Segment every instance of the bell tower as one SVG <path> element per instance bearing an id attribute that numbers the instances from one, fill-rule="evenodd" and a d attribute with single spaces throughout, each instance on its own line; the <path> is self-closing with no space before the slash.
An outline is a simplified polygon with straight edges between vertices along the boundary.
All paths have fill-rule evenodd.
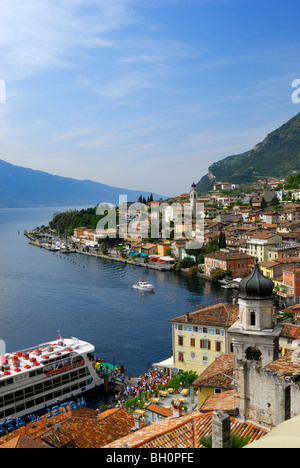
<path id="1" fill-rule="evenodd" d="M 196 184 L 193 182 L 192 186 L 191 184 L 190 197 L 190 205 L 192 213 L 193 218 L 194 217 L 196 216 L 197 202 L 197 195 Z"/>
<path id="2" fill-rule="evenodd" d="M 251 274 L 243 279 L 240 284 L 238 297 L 239 311 L 239 319 L 227 332 L 232 336 L 233 352 L 235 359 L 245 359 L 258 362 L 264 367 L 278 358 L 279 352 L 279 337 L 282 327 L 281 325 L 277 325 L 273 310 L 274 300 L 274 283 L 263 275 L 259 267 L 257 258 L 255 265 Z"/>

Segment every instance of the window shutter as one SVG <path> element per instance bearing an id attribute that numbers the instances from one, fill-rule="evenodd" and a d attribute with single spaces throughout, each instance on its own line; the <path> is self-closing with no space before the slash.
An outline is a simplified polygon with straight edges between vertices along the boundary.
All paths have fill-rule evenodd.
<path id="1" fill-rule="evenodd" d="M 215 343 L 216 347 L 215 345 L 215 350 L 219 352 L 221 351 L 221 343 L 217 341 Z"/>
<path id="2" fill-rule="evenodd" d="M 208 350 L 212 349 L 211 348 L 211 343 L 209 339 L 208 341 Z"/>

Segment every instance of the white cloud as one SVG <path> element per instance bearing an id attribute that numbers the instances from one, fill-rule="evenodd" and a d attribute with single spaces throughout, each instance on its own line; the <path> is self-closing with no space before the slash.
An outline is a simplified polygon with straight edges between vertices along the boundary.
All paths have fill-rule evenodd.
<path id="1" fill-rule="evenodd" d="M 51 68 L 76 67 L 76 60 L 72 60 L 72 54 L 77 54 L 84 50 L 94 49 L 113 46 L 108 34 L 124 25 L 128 25 L 132 19 L 128 7 L 134 0 L 1 0 L 0 18 L 1 30 L 0 42 L 1 52 L 1 65 L 0 72 L 4 79 L 11 80 L 20 79 Z"/>

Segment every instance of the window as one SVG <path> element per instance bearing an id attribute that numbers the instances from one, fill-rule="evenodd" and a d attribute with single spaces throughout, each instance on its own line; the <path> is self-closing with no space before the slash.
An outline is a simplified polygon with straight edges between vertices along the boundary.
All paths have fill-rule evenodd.
<path id="1" fill-rule="evenodd" d="M 202 340 L 200 340 L 200 348 L 205 349 L 210 349 L 210 340 L 204 339 Z"/>
<path id="2" fill-rule="evenodd" d="M 182 362 L 184 361 L 183 357 L 183 353 L 181 352 L 179 352 L 178 355 L 178 359 L 181 363 Z"/>
<path id="3" fill-rule="evenodd" d="M 202 365 L 208 365 L 208 357 L 205 353 L 202 357 Z"/>
<path id="4" fill-rule="evenodd" d="M 217 341 L 215 343 L 215 350 L 218 352 L 222 351 L 221 350 L 221 342 Z"/>
<path id="5" fill-rule="evenodd" d="M 256 317 L 255 312 L 251 312 L 251 325 L 254 326 L 255 326 L 256 322 Z"/>
<path id="6" fill-rule="evenodd" d="M 220 335 L 221 333 L 220 329 L 218 328 L 216 328 L 215 333 L 216 335 Z"/>
<path id="7" fill-rule="evenodd" d="M 178 345 L 181 346 L 183 345 L 183 336 L 178 336 Z"/>
<path id="8" fill-rule="evenodd" d="M 193 332 L 198 332 L 198 326 L 193 326 Z"/>
<path id="9" fill-rule="evenodd" d="M 195 338 L 191 338 L 190 341 L 190 345 L 191 347 L 195 347 Z"/>
<path id="10" fill-rule="evenodd" d="M 203 333 L 207 333 L 208 331 L 207 327 L 203 327 Z"/>

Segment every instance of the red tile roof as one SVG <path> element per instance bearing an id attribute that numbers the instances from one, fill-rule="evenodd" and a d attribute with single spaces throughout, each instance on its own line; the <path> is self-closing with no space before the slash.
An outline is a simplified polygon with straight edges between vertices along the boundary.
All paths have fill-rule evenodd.
<path id="1" fill-rule="evenodd" d="M 165 417 L 170 417 L 173 415 L 173 411 L 167 408 L 165 408 L 161 406 L 154 403 L 151 403 L 151 404 L 147 406 L 147 411 L 150 411 Z"/>
<path id="2" fill-rule="evenodd" d="M 237 400 L 235 397 L 234 390 L 227 391 L 209 396 L 200 408 L 201 412 L 223 411 L 229 414 L 233 414 L 238 409 Z"/>
<path id="3" fill-rule="evenodd" d="M 213 388 L 232 389 L 233 375 L 234 359 L 232 354 L 222 353 L 213 363 L 204 370 L 201 374 L 193 383 L 194 386 Z"/>
<path id="4" fill-rule="evenodd" d="M 274 372 L 279 373 L 284 377 L 290 376 L 291 377 L 296 377 L 300 376 L 300 353 L 296 354 L 293 352 L 291 352 L 282 357 L 266 366 L 266 369 L 270 369 Z"/>
<path id="5" fill-rule="evenodd" d="M 284 324 L 282 330 L 280 334 L 281 337 L 296 339 L 299 339 L 300 337 L 300 326 L 295 325 L 291 324 Z"/>
<path id="6" fill-rule="evenodd" d="M 41 443 L 44 441 L 51 442 L 55 425 L 60 425 L 60 429 L 56 432 L 58 444 L 61 446 L 64 441 L 74 440 L 74 444 L 79 448 L 99 448 L 113 441 L 130 433 L 135 423 L 134 417 L 121 408 L 117 408 L 101 413 L 88 408 L 80 408 L 73 412 L 65 413 L 55 416 L 51 420 L 46 419 L 46 415 L 42 416 L 40 421 L 28 424 L 15 430 L 14 432 L 0 438 L 0 447 L 4 444 L 9 442 L 16 437 L 25 435 L 34 441 Z"/>
<path id="7" fill-rule="evenodd" d="M 22 434 L 18 436 L 13 438 L 0 446 L 1 449 L 10 448 L 23 448 L 21 449 L 27 448 L 31 448 L 29 449 L 36 448 L 46 448 L 50 449 L 51 447 L 44 444 L 36 441 Z"/>
<path id="8" fill-rule="evenodd" d="M 187 448 L 204 448 L 200 443 L 200 439 L 204 436 L 211 435 L 212 431 L 212 413 L 202 414 L 197 411 L 195 411 L 178 418 L 168 418 L 153 424 L 147 427 L 133 433 L 108 445 L 103 448 L 120 448 L 124 445 L 134 448 L 176 449 Z M 236 434 L 242 437 L 246 435 L 250 436 L 250 442 L 257 440 L 268 432 L 266 429 L 251 423 L 243 423 L 232 417 L 231 418 L 231 431 Z"/>
<path id="9" fill-rule="evenodd" d="M 206 308 L 184 315 L 178 317 L 170 320 L 170 322 L 177 323 L 184 323 L 184 322 L 192 324 L 212 326 L 227 327 L 231 326 L 238 320 L 239 308 L 237 305 L 233 305 L 224 303 L 222 304 L 216 304 Z"/>

